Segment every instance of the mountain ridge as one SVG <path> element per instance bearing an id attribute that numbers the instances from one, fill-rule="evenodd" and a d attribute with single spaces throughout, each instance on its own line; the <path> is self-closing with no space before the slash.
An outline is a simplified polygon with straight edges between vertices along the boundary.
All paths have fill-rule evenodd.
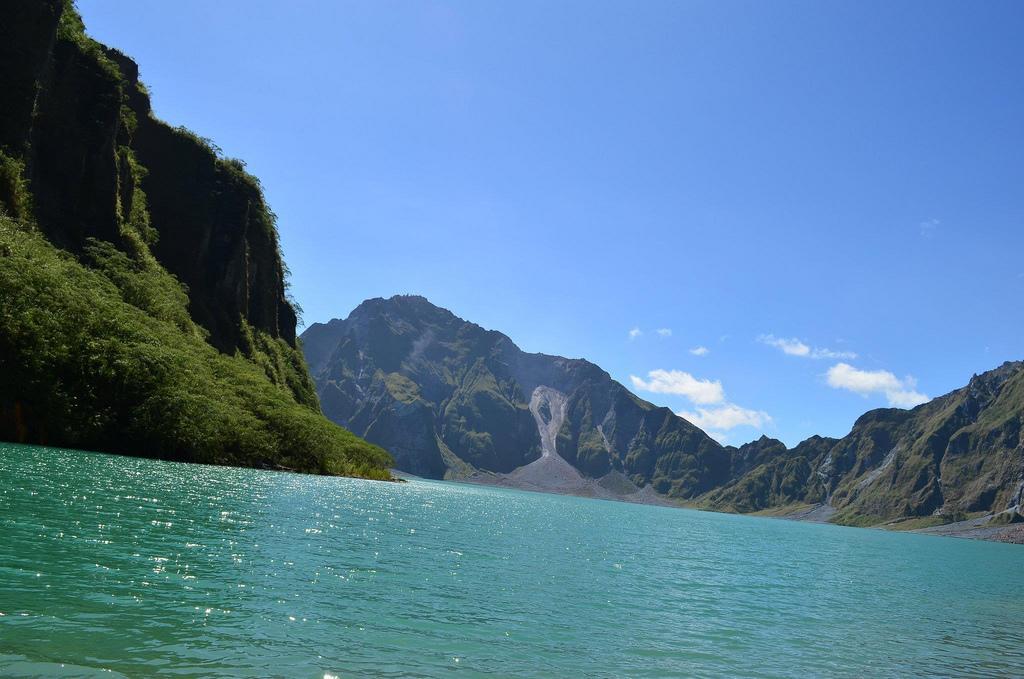
<path id="1" fill-rule="evenodd" d="M 877 525 L 910 520 L 939 524 L 989 514 L 1018 513 L 1024 491 L 1024 449 L 1020 436 L 1024 397 L 1024 362 L 1009 362 L 972 378 L 968 385 L 910 410 L 883 408 L 863 413 L 844 438 L 813 436 L 791 448 L 766 436 L 738 447 L 720 445 L 690 422 L 635 395 L 598 366 L 585 360 L 522 352 L 507 336 L 469 322 L 417 295 L 365 300 L 347 318 L 312 324 L 302 335 L 303 346 L 327 416 L 395 452 L 398 469 L 421 475 L 604 497 L 676 503 L 716 510 L 799 515 L 853 525 Z M 564 398 L 565 417 L 556 435 L 557 456 L 583 479 L 559 484 L 524 480 L 522 469 L 536 468 L 542 456 L 542 418 L 530 423 L 531 402 L 537 388 L 551 389 Z M 499 393 L 517 427 L 495 426 L 487 409 L 460 408 L 489 390 Z M 489 441 L 515 431 L 503 462 L 466 453 L 465 439 Z"/>
<path id="2" fill-rule="evenodd" d="M 351 421 L 356 429 L 363 429 L 384 441 L 383 421 L 366 409 L 349 413 L 360 390 L 374 388 L 377 398 L 391 398 L 404 404 L 394 412 L 381 413 L 386 420 L 398 415 L 407 426 L 411 421 L 405 418 L 410 408 L 417 409 L 421 430 L 420 445 L 429 448 L 434 432 L 441 441 L 431 463 L 402 467 L 408 442 L 391 440 L 386 447 L 395 454 L 399 469 L 427 476 L 443 476 L 446 469 L 459 476 L 459 464 L 445 466 L 442 459 L 450 452 L 470 450 L 468 456 L 455 455 L 475 469 L 505 473 L 540 457 L 540 439 L 528 407 L 530 395 L 540 385 L 565 393 L 598 383 L 607 389 L 602 394 L 584 389 L 568 407 L 586 411 L 590 397 L 606 403 L 614 398 L 635 416 L 642 410 L 647 425 L 653 427 L 674 417 L 668 408 L 659 408 L 635 396 L 598 366 L 585 360 L 522 352 L 506 335 L 463 320 L 419 296 L 396 296 L 387 301 L 379 298 L 362 302 L 347 320 L 312 325 L 301 335 L 312 373 L 325 377 L 319 392 L 325 413 L 337 421 Z M 563 429 L 559 443 L 564 458 L 596 475 L 610 470 L 608 461 L 599 459 L 602 445 L 586 436 L 596 432 L 590 425 L 583 432 Z M 471 401 L 483 394 L 495 397 L 482 399 L 485 408 L 497 405 L 502 411 L 503 433 L 513 435 L 504 449 L 495 453 L 492 432 L 462 431 L 463 411 L 477 408 Z M 447 374 L 426 362 L 424 380 L 414 393 L 401 391 L 405 381 L 400 365 L 407 358 L 415 365 L 428 347 Z M 658 480 L 663 483 L 672 475 L 667 469 L 656 470 L 639 450 L 625 467 L 643 485 Z M 364 369 L 332 371 L 327 364 L 333 359 L 358 364 L 361 350 L 364 356 L 372 355 L 372 370 L 390 378 L 377 381 Z M 709 447 L 714 442 L 693 425 L 676 417 L 671 423 L 677 434 L 699 438 Z M 416 402 L 442 407 L 437 429 Z M 331 335 L 351 333 L 350 342 L 332 343 Z M 354 389 L 338 389 L 341 382 Z M 487 438 L 475 446 L 474 438 Z M 329 357 L 324 347 L 333 347 Z"/>

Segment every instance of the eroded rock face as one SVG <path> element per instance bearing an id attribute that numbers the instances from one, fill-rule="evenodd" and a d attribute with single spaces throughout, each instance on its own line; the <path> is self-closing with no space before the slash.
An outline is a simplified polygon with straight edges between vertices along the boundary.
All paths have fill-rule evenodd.
<path id="1" fill-rule="evenodd" d="M 81 253 L 88 239 L 95 238 L 128 250 L 123 227 L 141 193 L 148 209 L 152 251 L 160 263 L 188 287 L 192 318 L 210 332 L 209 342 L 227 354 L 244 346 L 239 320 L 295 346 L 296 315 L 285 295 L 284 275 L 272 213 L 265 204 L 257 181 L 243 171 L 240 163 L 220 159 L 210 145 L 191 133 L 173 128 L 151 116 L 149 100 L 138 80 L 138 67 L 127 56 L 77 36 L 72 28 L 78 18 L 63 0 L 11 0 L 0 7 L 0 90 L 5 98 L 0 115 L 0 152 L 23 163 L 34 199 L 31 213 L 50 241 L 74 253 Z M 0 186 L 0 201 L 11 214 L 12 196 Z"/>
<path id="2" fill-rule="evenodd" d="M 222 158 L 213 143 L 152 118 L 146 90 L 138 83 L 138 68 L 128 57 L 89 38 L 71 0 L 10 0 L 0 3 L 0 350 L 0 439 L 207 463 L 227 464 L 388 479 L 389 455 L 322 418 L 314 387 L 295 339 L 296 315 L 287 299 L 274 219 L 256 179 L 245 172 L 241 162 Z"/>
<path id="3" fill-rule="evenodd" d="M 141 120 L 133 142 L 140 162 L 149 170 L 143 181 L 154 228 L 162 235 L 153 248 L 157 258 L 189 288 L 193 317 L 212 332 L 212 342 L 226 352 L 240 345 L 237 317 L 294 345 L 296 316 L 285 296 L 283 268 L 279 257 L 275 226 L 258 185 L 236 166 L 222 161 L 196 140 L 148 116 Z"/>
<path id="4" fill-rule="evenodd" d="M 583 477 L 597 479 L 616 471 L 638 487 L 652 484 L 662 492 L 689 498 L 725 480 L 730 462 L 720 446 L 691 424 L 634 396 L 598 367 L 586 361 L 523 352 L 506 336 L 465 321 L 419 297 L 406 296 L 365 301 L 347 319 L 312 325 L 302 336 L 306 357 L 316 380 L 326 415 L 392 451 L 401 470 L 436 477 L 464 477 L 477 472 L 509 473 L 552 453 Z"/>

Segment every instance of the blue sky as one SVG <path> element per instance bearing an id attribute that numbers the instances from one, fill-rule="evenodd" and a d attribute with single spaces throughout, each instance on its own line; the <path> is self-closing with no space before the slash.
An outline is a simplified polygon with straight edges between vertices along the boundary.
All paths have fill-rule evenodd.
<path id="1" fill-rule="evenodd" d="M 458 2 L 177 0 L 173 3 L 78 0 L 91 35 L 135 57 L 160 117 L 209 137 L 260 177 L 278 218 L 294 290 L 308 323 L 344 316 L 364 298 L 416 292 L 486 327 L 502 330 L 527 350 L 591 359 L 647 399 L 682 412 L 730 444 L 767 434 L 793 444 L 814 433 L 839 436 L 868 408 L 910 404 L 964 385 L 971 375 L 1024 356 L 1024 112 L 1023 4 L 1016 2 Z"/>

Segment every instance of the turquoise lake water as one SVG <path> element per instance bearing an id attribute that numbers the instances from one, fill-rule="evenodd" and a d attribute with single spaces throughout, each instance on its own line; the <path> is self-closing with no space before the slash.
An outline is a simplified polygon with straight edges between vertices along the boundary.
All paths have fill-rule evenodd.
<path id="1" fill-rule="evenodd" d="M 1020 676 L 1024 669 L 1024 547 L 626 504 L 429 481 L 394 484 L 184 464 L 0 443 L 0 676 L 451 676 L 653 676 Z"/>

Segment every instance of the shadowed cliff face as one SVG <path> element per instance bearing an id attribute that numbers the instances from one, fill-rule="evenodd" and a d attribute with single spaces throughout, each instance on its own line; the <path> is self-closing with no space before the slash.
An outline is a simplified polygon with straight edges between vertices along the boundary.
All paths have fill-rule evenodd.
<path id="1" fill-rule="evenodd" d="M 236 165 L 218 160 L 210 150 L 183 133 L 148 117 L 140 124 L 134 140 L 137 156 L 148 172 L 142 183 L 152 217 L 152 225 L 160 234 L 174 235 L 157 240 L 153 254 L 189 288 L 193 317 L 211 332 L 211 343 L 228 352 L 240 345 L 237 317 L 243 317 L 253 326 L 295 345 L 296 315 L 286 299 L 274 223 L 258 185 Z"/>
<path id="2" fill-rule="evenodd" d="M 364 301 L 346 320 L 312 325 L 302 336 L 304 350 L 317 384 L 325 415 L 392 451 L 399 469 L 426 476 L 466 478 L 477 472 L 509 473 L 540 458 L 542 450 L 541 429 L 555 415 L 538 405 L 538 421 L 529 408 L 537 388 L 558 394 L 560 426 L 550 433 L 557 455 L 587 477 L 597 479 L 616 471 L 638 487 L 652 485 L 660 492 L 682 498 L 693 497 L 723 482 L 729 470 L 729 458 L 718 444 L 688 422 L 631 394 L 600 368 L 586 361 L 522 352 L 508 337 L 465 321 L 417 296 Z"/>
<path id="3" fill-rule="evenodd" d="M 948 521 L 968 514 L 999 512 L 1019 505 L 1024 495 L 1024 446 L 1020 435 L 1024 409 L 1024 363 L 1011 363 L 972 379 L 970 385 L 911 410 L 881 409 L 864 414 L 845 438 L 812 437 L 791 449 L 768 436 L 739 447 L 722 447 L 684 419 L 639 399 L 591 362 L 521 352 L 507 336 L 468 323 L 418 296 L 364 301 L 347 319 L 312 325 L 302 334 L 303 346 L 327 416 L 393 451 L 400 469 L 425 476 L 482 479 L 481 472 L 502 472 L 504 484 L 568 492 L 562 479 L 542 480 L 542 473 L 565 476 L 565 462 L 587 479 L 625 478 L 627 492 L 650 483 L 656 493 L 709 508 L 745 512 L 820 505 L 820 516 L 846 523 L 871 524 L 906 517 L 934 517 Z M 551 402 L 536 395 L 557 394 L 559 431 L 550 432 Z M 552 464 L 538 462 L 542 450 L 558 455 Z M 555 435 L 553 446 L 542 447 L 542 435 Z"/>
<path id="4" fill-rule="evenodd" d="M 296 316 L 284 293 L 284 269 L 279 254 L 273 215 L 264 202 L 258 182 L 244 171 L 240 162 L 222 160 L 206 141 L 151 117 L 148 97 L 138 81 L 138 66 L 117 51 L 104 48 L 84 37 L 77 17 L 63 0 L 8 0 L 2 9 L 0 89 L 5 95 L 0 120 L 0 153 L 21 162 L 32 193 L 34 219 L 52 243 L 80 254 L 89 238 L 101 239 L 129 252 L 133 247 L 125 227 L 131 221 L 133 204 L 145 200 L 148 225 L 135 229 L 161 265 L 187 286 L 193 319 L 210 332 L 209 341 L 224 353 L 244 348 L 240 320 L 294 346 Z M 18 217 L 15 197 L 0 184 L 0 202 Z"/>
<path id="5" fill-rule="evenodd" d="M 264 201 L 260 186 L 239 161 L 224 159 L 211 143 L 188 131 L 170 127 L 151 116 L 149 100 L 131 59 L 88 38 L 70 0 L 7 0 L 0 4 L 0 323 L 0 439 L 193 461 L 389 479 L 390 456 L 325 419 L 295 337 L 296 315 L 287 299 L 274 216 Z"/>

